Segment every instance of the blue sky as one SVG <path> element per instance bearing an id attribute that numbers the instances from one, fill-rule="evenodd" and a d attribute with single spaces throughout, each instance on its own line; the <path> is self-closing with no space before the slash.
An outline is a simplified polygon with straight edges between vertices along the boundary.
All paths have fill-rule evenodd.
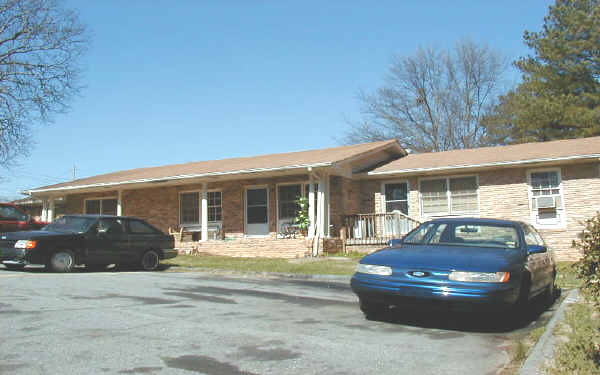
<path id="1" fill-rule="evenodd" d="M 18 198 L 21 190 L 71 180 L 74 164 L 77 178 L 133 168 L 337 146 L 348 125 L 346 119 L 360 119 L 360 106 L 355 96 L 359 90 L 372 90 L 380 87 L 393 56 L 412 55 L 419 46 L 447 48 L 464 38 L 490 45 L 512 60 L 529 53 L 522 40 L 523 30 L 539 31 L 551 1 L 411 0 L 398 1 L 184 0 L 159 1 L 67 0 L 65 5 L 78 10 L 92 37 L 90 49 L 83 63 L 85 71 L 83 83 L 87 86 L 67 114 L 57 116 L 50 126 L 34 126 L 35 145 L 30 156 L 5 174 L 0 186 L 0 197 Z M 508 74 L 508 84 L 518 83 L 518 74 L 513 71 Z"/>

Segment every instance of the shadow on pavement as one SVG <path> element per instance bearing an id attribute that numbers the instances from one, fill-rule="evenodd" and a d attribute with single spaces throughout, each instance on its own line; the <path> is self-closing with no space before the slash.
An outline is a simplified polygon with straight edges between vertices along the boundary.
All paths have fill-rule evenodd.
<path id="1" fill-rule="evenodd" d="M 546 305 L 541 298 L 534 298 L 526 308 L 518 314 L 511 311 L 497 312 L 481 311 L 481 312 L 438 310 L 412 310 L 404 308 L 392 307 L 388 310 L 375 316 L 369 316 L 367 320 L 425 328 L 480 333 L 504 333 L 525 330 L 531 330 L 546 324 L 560 303 L 558 297 L 551 306 Z"/>
<path id="2" fill-rule="evenodd" d="M 134 265 L 112 265 L 100 267 L 96 266 L 89 267 L 85 266 L 75 266 L 71 272 L 72 273 L 89 273 L 112 272 L 118 272 L 122 271 L 133 272 L 157 272 L 166 271 L 174 265 L 164 264 L 161 263 L 155 271 L 145 271 Z M 16 269 L 10 270 L 0 264 L 0 271 L 20 273 L 54 273 L 50 271 L 47 271 L 45 266 L 40 265 L 28 266 L 22 269 Z"/>

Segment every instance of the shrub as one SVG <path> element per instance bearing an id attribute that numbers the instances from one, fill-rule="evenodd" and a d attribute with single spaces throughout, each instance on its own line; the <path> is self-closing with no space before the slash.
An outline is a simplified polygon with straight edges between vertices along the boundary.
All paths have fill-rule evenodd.
<path id="1" fill-rule="evenodd" d="M 599 267 L 600 263 L 600 212 L 598 212 L 595 217 L 586 220 L 584 229 L 579 236 L 579 240 L 573 241 L 573 246 L 581 251 L 582 257 L 575 265 L 578 277 L 584 281 L 581 289 L 585 296 L 598 307 L 600 304 L 600 271 Z"/>
<path id="2" fill-rule="evenodd" d="M 308 202 L 308 198 L 304 197 L 300 197 L 295 201 L 299 207 L 296 218 L 295 219 L 295 223 L 298 224 L 301 229 L 305 230 L 309 227 L 310 223 L 308 212 L 309 206 Z"/>

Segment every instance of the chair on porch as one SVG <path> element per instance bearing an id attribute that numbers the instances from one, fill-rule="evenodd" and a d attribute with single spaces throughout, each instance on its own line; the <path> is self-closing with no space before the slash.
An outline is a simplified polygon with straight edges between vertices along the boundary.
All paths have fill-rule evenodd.
<path id="1" fill-rule="evenodd" d="M 168 231 L 169 235 L 173 235 L 175 239 L 179 242 L 181 242 L 183 237 L 183 232 L 184 228 L 182 227 L 178 230 L 180 231 L 172 230 L 171 226 L 170 228 L 169 226 Z"/>

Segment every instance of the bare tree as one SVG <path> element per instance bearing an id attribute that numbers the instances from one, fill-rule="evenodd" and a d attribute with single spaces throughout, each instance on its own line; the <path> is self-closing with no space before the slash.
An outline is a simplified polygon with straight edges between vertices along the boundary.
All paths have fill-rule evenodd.
<path id="1" fill-rule="evenodd" d="M 453 51 L 437 51 L 433 49 L 419 49 L 414 56 L 394 59 L 385 81 L 384 86 L 372 93 L 361 92 L 358 97 L 362 105 L 363 120 L 357 123 L 350 123 L 351 127 L 346 134 L 345 141 L 351 143 L 397 138 L 405 147 L 421 152 L 450 150 L 475 147 L 488 144 L 486 129 L 481 123 L 483 117 L 496 103 L 501 90 L 502 77 L 508 65 L 504 57 L 486 46 L 481 46 L 469 41 L 463 41 L 458 43 Z"/>
<path id="2" fill-rule="evenodd" d="M 6 167 L 27 154 L 31 143 L 31 125 L 37 123 L 46 123 L 51 121 L 52 114 L 63 112 L 67 109 L 70 101 L 82 88 L 79 84 L 80 70 L 78 63 L 88 44 L 85 28 L 80 22 L 76 13 L 62 7 L 59 0 L 0 0 L 0 166 Z"/>

